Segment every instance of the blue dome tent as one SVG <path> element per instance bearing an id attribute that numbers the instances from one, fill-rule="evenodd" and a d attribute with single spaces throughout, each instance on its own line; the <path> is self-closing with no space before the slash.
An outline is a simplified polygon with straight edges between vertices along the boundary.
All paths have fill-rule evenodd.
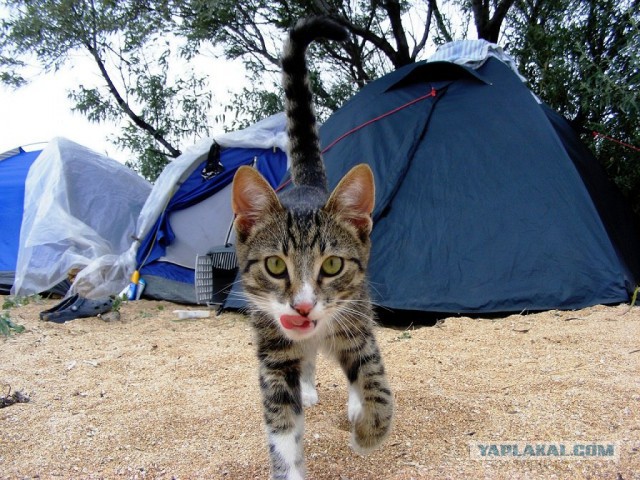
<path id="1" fill-rule="evenodd" d="M 233 217 L 230 201 L 231 182 L 236 171 L 241 165 L 253 165 L 274 187 L 278 185 L 287 171 L 287 159 L 283 149 L 270 147 L 260 148 L 231 147 L 220 149 L 219 158 L 220 170 L 208 179 L 206 172 L 211 159 L 204 155 L 192 164 L 186 171 L 164 209 L 142 241 L 136 255 L 137 269 L 146 282 L 144 296 L 148 298 L 164 299 L 182 303 L 197 303 L 195 283 L 196 257 L 207 254 L 213 248 L 224 245 L 235 237 L 228 238 Z"/>
<path id="2" fill-rule="evenodd" d="M 133 231 L 129 233 L 128 247 L 125 251 L 115 252 L 96 257 L 77 276 L 70 290 L 87 298 L 100 298 L 118 294 L 130 283 L 130 278 L 139 275 L 146 282 L 143 297 L 192 304 L 198 301 L 195 278 L 197 257 L 205 256 L 217 247 L 233 242 L 233 237 L 227 238 L 233 218 L 230 202 L 231 183 L 236 170 L 243 165 L 254 165 L 274 186 L 279 184 L 287 170 L 285 120 L 282 113 L 256 123 L 242 130 L 222 134 L 202 140 L 185 150 L 181 156 L 168 164 L 157 179 L 138 215 Z"/>
<path id="3" fill-rule="evenodd" d="M 374 301 L 385 309 L 451 313 L 521 312 L 526 310 L 575 309 L 590 305 L 626 302 L 640 278 L 640 236 L 626 207 L 596 161 L 563 118 L 537 100 L 513 68 L 492 54 L 478 62 L 426 61 L 404 67 L 369 84 L 337 111 L 320 129 L 329 183 L 334 186 L 352 166 L 363 161 L 372 167 L 376 181 L 376 203 L 370 265 L 370 281 Z M 487 42 L 478 44 L 487 52 Z"/>

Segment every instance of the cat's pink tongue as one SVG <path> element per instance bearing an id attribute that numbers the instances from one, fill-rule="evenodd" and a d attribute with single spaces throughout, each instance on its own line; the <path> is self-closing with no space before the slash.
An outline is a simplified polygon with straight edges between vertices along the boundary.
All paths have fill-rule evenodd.
<path id="1" fill-rule="evenodd" d="M 295 315 L 282 315 L 280 318 L 280 322 L 285 329 L 308 329 L 312 324 L 308 317 Z"/>

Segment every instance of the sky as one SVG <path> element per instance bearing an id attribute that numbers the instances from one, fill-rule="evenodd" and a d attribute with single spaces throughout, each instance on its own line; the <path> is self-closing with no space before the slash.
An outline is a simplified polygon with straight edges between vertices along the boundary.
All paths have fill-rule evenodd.
<path id="1" fill-rule="evenodd" d="M 108 141 L 106 137 L 115 135 L 118 131 L 117 125 L 109 123 L 90 123 L 82 114 L 71 112 L 73 102 L 67 98 L 68 91 L 82 82 L 100 84 L 104 83 L 97 73 L 97 68 L 87 59 L 79 57 L 70 61 L 64 68 L 54 73 L 30 73 L 29 84 L 16 90 L 0 84 L 0 153 L 21 146 L 26 150 L 42 149 L 48 141 L 56 137 L 64 137 L 123 163 L 128 159 L 129 153 L 118 149 Z M 208 58 L 202 63 L 201 71 L 211 77 L 209 85 L 214 94 L 214 103 L 223 102 L 229 98 L 229 91 L 237 91 L 241 85 L 245 84 L 245 72 L 240 64 Z"/>
<path id="2" fill-rule="evenodd" d="M 93 124 L 80 114 L 71 112 L 72 103 L 67 97 L 67 91 L 76 79 L 77 71 L 72 69 L 66 69 L 60 72 L 33 77 L 28 85 L 16 90 L 0 85 L 0 103 L 2 114 L 0 118 L 0 152 L 21 146 L 27 150 L 43 148 L 49 140 L 58 136 L 62 136 L 102 153 L 106 154 L 124 162 L 125 158 L 116 158 L 117 154 L 124 155 L 107 142 L 105 136 L 116 132 L 116 128 L 100 124 Z"/>

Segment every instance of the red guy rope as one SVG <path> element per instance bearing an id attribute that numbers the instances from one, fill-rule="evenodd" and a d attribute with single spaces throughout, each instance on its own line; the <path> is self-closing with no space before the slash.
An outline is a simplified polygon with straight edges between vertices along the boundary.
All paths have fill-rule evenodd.
<path id="1" fill-rule="evenodd" d="M 418 102 L 428 98 L 435 97 L 437 93 L 436 89 L 432 87 L 431 91 L 404 104 L 386 112 L 357 126 L 346 132 L 337 138 L 322 150 L 322 154 L 326 152 L 346 137 L 358 131 L 367 126 L 393 114 Z M 281 190 L 292 181 L 289 179 L 277 188 L 276 192 Z"/>
<path id="2" fill-rule="evenodd" d="M 614 138 L 601 133 L 596 131 L 592 131 L 592 134 L 594 138 L 595 138 L 599 137 L 619 144 L 630 149 L 640 152 L 640 148 L 637 147 Z"/>

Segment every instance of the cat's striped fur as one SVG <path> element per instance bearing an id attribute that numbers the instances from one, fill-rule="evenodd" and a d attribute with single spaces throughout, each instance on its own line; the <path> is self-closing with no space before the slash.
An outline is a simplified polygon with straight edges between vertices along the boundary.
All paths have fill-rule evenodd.
<path id="1" fill-rule="evenodd" d="M 364 453 L 378 446 L 389 434 L 393 413 L 393 397 L 388 384 L 382 359 L 373 332 L 373 313 L 367 287 L 366 274 L 370 248 L 371 215 L 374 204 L 374 184 L 372 172 L 365 164 L 354 167 L 329 196 L 319 144 L 305 58 L 307 46 L 318 37 L 340 40 L 346 35 L 340 26 L 321 17 L 301 21 L 294 27 L 285 46 L 282 62 L 293 187 L 279 196 L 253 168 L 241 167 L 234 180 L 232 202 L 236 217 L 237 249 L 244 289 L 250 306 L 259 362 L 259 378 L 270 454 L 272 478 L 291 480 L 305 478 L 303 446 L 304 417 L 303 408 L 318 402 L 315 386 L 315 362 L 317 351 L 323 349 L 337 359 L 349 382 L 347 415 L 352 424 L 352 448 Z"/>

